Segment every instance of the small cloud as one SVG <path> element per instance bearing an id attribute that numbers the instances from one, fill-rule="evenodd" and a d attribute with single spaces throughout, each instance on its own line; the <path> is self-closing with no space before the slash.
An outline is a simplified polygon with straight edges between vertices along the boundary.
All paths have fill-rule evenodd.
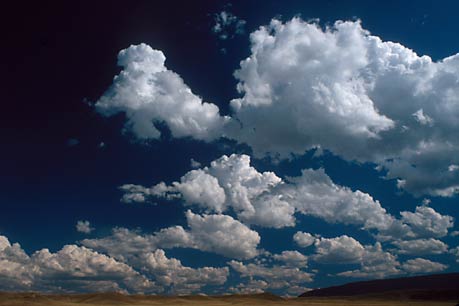
<path id="1" fill-rule="evenodd" d="M 427 125 L 432 126 L 434 122 L 434 121 L 431 117 L 424 113 L 424 112 L 422 108 L 420 109 L 411 115 L 422 125 Z"/>
<path id="2" fill-rule="evenodd" d="M 431 200 L 427 198 L 425 198 L 422 200 L 422 204 L 426 206 L 430 204 L 431 202 Z"/>
<path id="3" fill-rule="evenodd" d="M 450 234 L 451 237 L 454 237 L 459 236 L 459 231 L 452 231 Z"/>
<path id="4" fill-rule="evenodd" d="M 201 167 L 201 163 L 197 161 L 192 158 L 190 160 L 190 166 L 194 169 L 200 168 Z"/>
<path id="5" fill-rule="evenodd" d="M 241 19 L 229 12 L 225 11 L 221 11 L 221 12 L 215 15 L 214 19 L 215 23 L 212 29 L 213 32 L 218 35 L 218 37 L 222 40 L 233 38 L 234 36 L 244 34 L 245 30 L 244 29 L 246 22 L 245 20 Z"/>
<path id="6" fill-rule="evenodd" d="M 88 221 L 79 220 L 76 225 L 76 230 L 79 232 L 87 234 L 91 233 L 94 229 L 95 228 L 91 227 L 90 222 Z"/>
<path id="7" fill-rule="evenodd" d="M 69 138 L 66 143 L 68 147 L 72 147 L 76 146 L 81 142 L 78 139 L 74 138 Z"/>
<path id="8" fill-rule="evenodd" d="M 100 142 L 98 146 L 101 150 L 102 149 L 106 147 L 106 144 L 104 142 Z"/>

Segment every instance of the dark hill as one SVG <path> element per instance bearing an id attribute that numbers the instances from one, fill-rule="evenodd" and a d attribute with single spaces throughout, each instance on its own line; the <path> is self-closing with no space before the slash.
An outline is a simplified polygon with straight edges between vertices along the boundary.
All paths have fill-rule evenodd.
<path id="1" fill-rule="evenodd" d="M 312 290 L 304 293 L 299 297 L 315 297 L 358 296 L 391 297 L 428 300 L 439 299 L 459 299 L 459 273 L 451 273 L 447 274 L 441 274 L 378 280 L 365 281 L 349 283 L 344 285 Z"/>

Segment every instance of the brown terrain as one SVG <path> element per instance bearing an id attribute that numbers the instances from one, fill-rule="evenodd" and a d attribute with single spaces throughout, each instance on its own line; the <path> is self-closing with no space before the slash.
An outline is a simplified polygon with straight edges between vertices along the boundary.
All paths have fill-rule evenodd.
<path id="1" fill-rule="evenodd" d="M 357 305 L 376 306 L 403 305 L 422 306 L 459 305 L 459 273 L 452 273 L 424 276 L 359 282 L 309 291 L 296 298 L 284 298 L 268 293 L 261 294 L 243 295 L 205 296 L 200 295 L 192 296 L 165 296 L 143 295 L 125 295 L 118 293 L 65 294 L 13 293 L 0 293 L 0 306 L 93 306 L 100 305 L 153 306 L 157 305 L 184 306 L 224 306 L 228 305 L 267 306 L 283 305 L 287 306 L 316 305 L 335 305 L 348 306 Z"/>
<path id="2" fill-rule="evenodd" d="M 356 305 L 379 306 L 399 305 L 426 306 L 437 306 L 456 305 L 455 301 L 433 301 L 411 300 L 400 298 L 360 297 L 342 297 L 284 298 L 269 294 L 249 295 L 204 296 L 185 296 L 181 297 L 163 296 L 124 295 L 116 293 L 102 293 L 70 295 L 47 295 L 32 293 L 0 293 L 0 306 L 23 306 L 27 305 L 36 306 L 93 306 L 100 305 L 153 306 L 157 305 L 184 306 L 224 306 L 228 305 L 267 306 L 283 305 L 287 306 L 304 305 L 336 305 L 347 306 Z"/>

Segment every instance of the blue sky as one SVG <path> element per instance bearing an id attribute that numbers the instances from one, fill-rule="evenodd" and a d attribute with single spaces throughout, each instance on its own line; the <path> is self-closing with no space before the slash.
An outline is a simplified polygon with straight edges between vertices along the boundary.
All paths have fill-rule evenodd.
<path id="1" fill-rule="evenodd" d="M 5 51 L 5 117 L 2 121 L 2 157 L 0 233 L 0 289 L 63 292 L 110 291 L 180 294 L 197 293 L 218 294 L 268 291 L 284 295 L 296 295 L 310 288 L 323 287 L 357 280 L 458 271 L 458 240 L 459 144 L 457 139 L 459 112 L 457 96 L 459 42 L 454 39 L 458 26 L 453 14 L 458 6 L 453 2 L 414 1 L 377 3 L 363 1 L 279 2 L 201 2 L 194 3 L 78 4 L 55 4 L 52 10 L 32 5 L 24 14 L 21 7 L 11 7 L 6 24 L 12 30 L 5 37 L 10 48 Z"/>

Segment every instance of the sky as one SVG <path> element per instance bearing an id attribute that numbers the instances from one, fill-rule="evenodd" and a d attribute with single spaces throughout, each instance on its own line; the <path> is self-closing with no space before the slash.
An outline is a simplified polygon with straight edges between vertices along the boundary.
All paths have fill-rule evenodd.
<path id="1" fill-rule="evenodd" d="M 0 290 L 56 292 L 118 291 L 128 293 L 163 294 L 209 294 L 270 292 L 294 296 L 307 290 L 361 280 L 459 271 L 459 228 L 455 221 L 459 215 L 459 41 L 455 39 L 459 26 L 455 13 L 459 7 L 455 1 L 345 1 L 169 1 L 103 2 L 80 1 L 19 4 L 5 8 L 2 56 L 3 62 L 1 139 Z"/>

